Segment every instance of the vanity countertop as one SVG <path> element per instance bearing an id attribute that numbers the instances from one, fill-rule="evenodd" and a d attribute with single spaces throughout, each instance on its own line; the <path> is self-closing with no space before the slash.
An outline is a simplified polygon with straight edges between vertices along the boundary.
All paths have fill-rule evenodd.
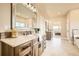
<path id="1" fill-rule="evenodd" d="M 36 35 L 29 35 L 25 36 L 20 36 L 16 38 L 13 38 L 1 39 L 1 42 L 3 42 L 11 46 L 11 47 L 15 47 L 27 42 L 33 40 L 33 39 L 37 39 L 39 37 Z"/>

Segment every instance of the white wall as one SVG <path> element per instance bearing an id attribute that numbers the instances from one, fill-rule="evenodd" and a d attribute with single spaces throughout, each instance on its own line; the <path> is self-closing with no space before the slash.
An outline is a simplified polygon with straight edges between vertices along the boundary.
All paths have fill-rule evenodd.
<path id="1" fill-rule="evenodd" d="M 35 28 L 40 28 L 39 34 L 40 38 L 41 41 L 43 39 L 41 39 L 44 34 L 45 36 L 45 20 L 42 16 L 38 15 L 37 18 L 37 20 L 35 20 L 34 25 Z"/>
<path id="2" fill-rule="evenodd" d="M 45 34 L 45 20 L 42 16 L 38 16 L 37 21 L 37 25 L 36 23 L 37 26 L 36 27 L 40 28 L 40 32 L 42 36 L 43 35 Z"/>
<path id="3" fill-rule="evenodd" d="M 79 9 L 74 10 L 70 11 L 67 15 L 67 32 L 68 34 L 67 35 L 68 39 L 72 39 L 72 29 L 79 29 Z"/>
<path id="4" fill-rule="evenodd" d="M 0 5 L 0 32 L 3 31 L 11 29 L 10 28 L 10 4 L 4 3 L 6 4 L 3 3 L 1 4 Z"/>
<path id="5" fill-rule="evenodd" d="M 50 28 L 54 29 L 53 28 L 53 26 L 56 25 L 61 26 L 61 34 L 62 38 L 66 39 L 65 38 L 67 37 L 66 32 L 67 31 L 66 28 L 66 16 L 58 16 L 60 17 L 53 18 L 50 20 L 52 23 Z"/>

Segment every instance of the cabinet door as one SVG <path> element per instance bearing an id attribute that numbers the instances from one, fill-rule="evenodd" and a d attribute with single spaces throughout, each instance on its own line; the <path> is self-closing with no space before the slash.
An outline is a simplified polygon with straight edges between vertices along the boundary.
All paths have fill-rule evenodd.
<path id="1" fill-rule="evenodd" d="M 34 56 L 38 56 L 38 43 L 35 43 L 33 47 L 33 54 Z"/>
<path id="2" fill-rule="evenodd" d="M 27 54 L 32 55 L 31 52 L 32 51 L 31 48 L 32 50 L 31 46 L 31 42 L 29 42 L 31 41 L 27 42 L 17 47 L 16 48 L 16 52 L 15 50 L 16 56 L 18 53 L 18 55 L 22 56 L 26 56 L 29 55 Z M 18 50 L 18 51 L 17 52 L 17 50 Z"/>
<path id="3" fill-rule="evenodd" d="M 0 57 L 1 55 L 1 41 L 0 43 Z"/>
<path id="4" fill-rule="evenodd" d="M 1 43 L 1 52 L 2 56 L 14 56 L 14 48 L 2 42 Z"/>

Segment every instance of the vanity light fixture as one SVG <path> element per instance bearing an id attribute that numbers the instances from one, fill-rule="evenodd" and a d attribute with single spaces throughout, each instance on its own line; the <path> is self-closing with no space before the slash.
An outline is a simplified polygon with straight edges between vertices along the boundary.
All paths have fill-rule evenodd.
<path id="1" fill-rule="evenodd" d="M 24 7 L 25 6 L 34 12 L 37 12 L 36 8 L 31 4 L 29 3 L 23 3 Z"/>

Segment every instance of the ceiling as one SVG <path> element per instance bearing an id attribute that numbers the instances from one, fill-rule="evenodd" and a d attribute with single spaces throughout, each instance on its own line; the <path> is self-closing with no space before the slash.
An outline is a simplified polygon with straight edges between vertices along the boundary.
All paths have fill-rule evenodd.
<path id="1" fill-rule="evenodd" d="M 54 17 L 57 17 L 66 15 L 70 10 L 77 9 L 79 8 L 79 4 L 77 3 L 36 3 L 38 4 L 34 4 L 34 5 L 37 9 L 40 14 L 46 18 L 51 19 Z"/>

